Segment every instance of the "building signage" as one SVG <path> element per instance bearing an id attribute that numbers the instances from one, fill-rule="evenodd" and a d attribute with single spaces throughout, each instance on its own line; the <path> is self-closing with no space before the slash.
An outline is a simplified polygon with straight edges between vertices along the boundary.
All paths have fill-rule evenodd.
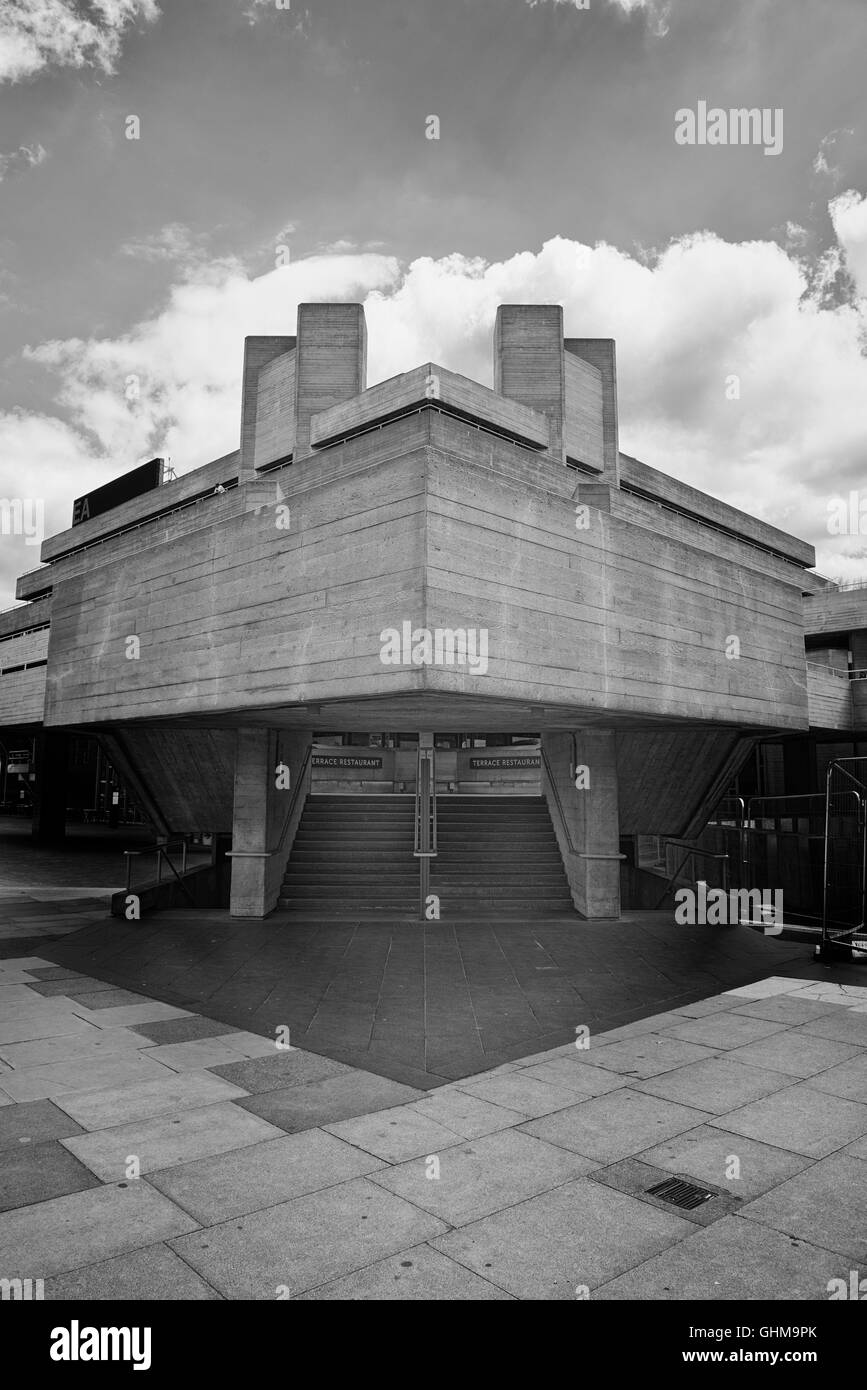
<path id="1" fill-rule="evenodd" d="M 470 757 L 470 765 L 471 769 L 500 769 L 523 768 L 540 768 L 540 756 L 513 757 Z"/>
<path id="2" fill-rule="evenodd" d="M 354 768 L 381 768 L 383 764 L 382 757 L 369 755 L 321 755 L 313 755 L 312 762 L 314 766 L 327 767 Z"/>
<path id="3" fill-rule="evenodd" d="M 9 750 L 9 761 L 7 765 L 7 771 L 11 774 L 28 774 L 30 767 L 30 749 Z"/>
<path id="4" fill-rule="evenodd" d="M 161 485 L 163 479 L 164 459 L 155 458 L 74 501 L 72 525 L 75 526 L 121 505 Z"/>

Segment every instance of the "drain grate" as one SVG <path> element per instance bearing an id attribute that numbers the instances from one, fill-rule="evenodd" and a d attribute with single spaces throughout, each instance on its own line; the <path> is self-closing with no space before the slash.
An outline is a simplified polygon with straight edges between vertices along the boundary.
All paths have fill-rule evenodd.
<path id="1" fill-rule="evenodd" d="M 693 1210 L 700 1206 L 715 1194 L 692 1183 L 676 1178 L 668 1178 L 646 1189 L 647 1193 L 682 1209 Z"/>

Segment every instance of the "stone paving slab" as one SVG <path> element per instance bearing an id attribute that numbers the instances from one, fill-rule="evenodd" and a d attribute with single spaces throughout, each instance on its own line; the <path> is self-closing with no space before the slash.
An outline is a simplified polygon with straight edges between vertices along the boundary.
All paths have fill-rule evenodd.
<path id="1" fill-rule="evenodd" d="M 739 1059 L 743 1049 L 737 1049 L 707 1061 L 695 1062 L 665 1073 L 631 1083 L 634 1090 L 653 1095 L 717 1115 L 723 1115 L 747 1103 L 774 1093 L 795 1082 L 795 1078 L 774 1070 L 767 1070 L 760 1065 L 761 1053 L 753 1065 L 743 1065 Z"/>
<path id="2" fill-rule="evenodd" d="M 238 1105 L 273 1124 L 289 1134 L 391 1107 L 402 1102 L 420 1099 L 424 1093 L 369 1073 L 348 1072 L 344 1075 L 332 1076 L 320 1080 L 277 1090 L 270 1090 L 238 1101 Z"/>
<path id="3" fill-rule="evenodd" d="M 348 1300 L 405 1301 L 515 1301 L 512 1296 L 428 1245 L 420 1245 L 371 1265 L 350 1275 L 329 1282 L 312 1291 L 299 1295 L 298 1301 L 344 1301 Z"/>
<path id="4" fill-rule="evenodd" d="M 0 1214 L 0 1248 L 3 1252 L 4 1277 L 42 1277 L 79 1268 L 142 1246 L 154 1244 L 196 1229 L 194 1220 L 147 1184 L 140 1181 L 97 1187 Z"/>
<path id="5" fill-rule="evenodd" d="M 631 1078 L 643 1079 L 671 1071 L 692 1062 L 697 1062 L 716 1056 L 716 1049 L 665 1036 L 658 1036 L 645 1031 L 638 1036 L 622 1040 L 595 1050 L 593 1061 L 596 1066 L 620 1073 Z M 591 1049 L 584 1053 L 576 1051 L 576 1057 L 590 1059 Z"/>
<path id="6" fill-rule="evenodd" d="M 244 1061 L 235 1060 L 221 1065 L 215 1064 L 212 1070 L 227 1081 L 242 1087 L 251 1094 L 257 1094 L 284 1089 L 293 1085 L 317 1081 L 333 1076 L 348 1075 L 351 1069 L 341 1063 L 304 1050 L 292 1049 L 278 1053 L 272 1041 L 269 1055 L 261 1058 Z"/>
<path id="7" fill-rule="evenodd" d="M 778 1071 L 792 1077 L 805 1079 L 858 1055 L 859 1051 L 865 1056 L 864 1050 L 850 1044 L 793 1030 L 729 1051 L 728 1055 L 732 1061 Z"/>
<path id="8" fill-rule="evenodd" d="M 857 1009 L 851 1009 L 843 1013 L 812 1021 L 803 1025 L 798 1031 L 799 1035 L 831 1040 L 867 1048 L 867 1014 Z"/>
<path id="9" fill-rule="evenodd" d="M 708 1124 L 682 1133 L 637 1155 L 640 1160 L 659 1168 L 719 1187 L 729 1187 L 746 1201 L 778 1185 L 810 1165 L 811 1160 L 740 1136 L 734 1136 Z M 737 1168 L 732 1163 L 732 1158 L 737 1159 Z"/>
<path id="10" fill-rule="evenodd" d="M 215 1225 L 372 1172 L 383 1166 L 380 1160 L 319 1129 L 312 1129 L 293 1135 L 286 1135 L 213 1157 L 205 1158 L 153 1173 L 149 1181 L 204 1226 Z"/>
<path id="11" fill-rule="evenodd" d="M 770 1036 L 785 1029 L 787 1024 L 748 1016 L 732 1011 L 715 1013 L 704 1018 L 686 1021 L 665 1030 L 664 1036 L 698 1044 L 714 1050 L 727 1050 L 737 1048 Z"/>
<path id="12" fill-rule="evenodd" d="M 824 1071 L 806 1078 L 806 1085 L 847 1099 L 867 1104 L 867 1052 L 859 1051 L 858 1055 L 831 1067 Z"/>
<path id="13" fill-rule="evenodd" d="M 867 1264 L 867 1162 L 847 1153 L 833 1155 L 815 1164 L 746 1205 L 741 1213 L 745 1219 L 753 1220 L 842 1255 L 857 1264 Z"/>
<path id="14" fill-rule="evenodd" d="M 179 1018 L 188 1016 L 188 1011 L 157 1001 L 149 1001 L 145 1003 L 123 1005 L 92 1010 L 79 1005 L 76 1016 L 83 1022 L 102 1029 L 123 1026 L 134 1028 L 139 1024 Z"/>
<path id="15" fill-rule="evenodd" d="M 407 1110 L 439 1124 L 463 1138 L 472 1139 L 520 1124 L 526 1118 L 519 1113 L 488 1102 L 465 1092 L 443 1088 L 407 1106 Z"/>
<path id="16" fill-rule="evenodd" d="M 169 1071 L 147 1055 L 126 1047 L 115 1054 L 102 1056 L 90 1061 L 80 1056 L 69 1062 L 61 1062 L 14 1072 L 4 1079 L 3 1088 L 16 1099 L 27 1100 L 58 1097 L 71 1092 L 96 1088 L 138 1084 L 161 1079 Z"/>
<path id="17" fill-rule="evenodd" d="M 436 1152 L 459 1142 L 463 1136 L 405 1105 L 328 1125 L 323 1127 L 330 1133 L 382 1160 L 395 1164 Z"/>
<path id="18" fill-rule="evenodd" d="M 36 980 L 30 987 L 35 994 L 45 998 L 60 996 L 80 1002 L 85 994 L 104 993 L 117 994 L 112 986 L 102 982 L 81 977 L 70 979 Z"/>
<path id="19" fill-rule="evenodd" d="M 13 1104 L 0 1114 L 0 1151 L 14 1148 L 23 1143 L 36 1143 L 42 1140 L 60 1138 L 83 1133 L 82 1127 L 59 1107 L 46 1099 L 30 1102 Z"/>
<path id="20" fill-rule="evenodd" d="M 147 1173 L 277 1137 L 280 1131 L 257 1117 L 248 1114 L 230 1102 L 193 1109 L 181 1114 L 162 1115 L 153 1119 L 138 1121 L 63 1140 L 64 1145 L 105 1182 L 118 1181 L 124 1176 L 130 1154 L 138 1157 L 140 1173 Z"/>
<path id="21" fill-rule="evenodd" d="M 206 1071 L 201 1073 L 166 1073 L 166 1079 L 146 1082 L 139 1085 L 66 1093 L 56 1099 L 58 1106 L 80 1124 L 83 1130 L 96 1131 L 136 1121 L 143 1121 L 162 1115 L 178 1113 L 243 1097 L 246 1093 L 241 1089 Z"/>
<path id="22" fill-rule="evenodd" d="M 569 1053 L 521 1070 L 521 1077 L 537 1080 L 588 1098 L 610 1092 L 627 1084 L 629 1078 L 618 1071 L 597 1066 L 589 1062 L 574 1060 L 575 1049 L 571 1049 Z"/>
<path id="23" fill-rule="evenodd" d="M 530 1300 L 575 1300 L 580 1285 L 594 1292 L 606 1280 L 693 1234 L 696 1227 L 678 1215 L 660 1211 L 631 1197 L 582 1178 L 505 1209 L 432 1241 L 434 1247 L 518 1298 Z"/>
<path id="24" fill-rule="evenodd" d="M 122 1051 L 149 1048 L 149 1042 L 134 1030 L 118 1027 L 104 1030 L 88 1029 L 82 1033 L 4 1045 L 0 1046 L 0 1058 L 16 1069 L 25 1070 L 67 1062 L 80 1058 L 88 1062 L 103 1057 L 117 1057 Z"/>
<path id="25" fill-rule="evenodd" d="M 720 1128 L 816 1159 L 820 1159 L 867 1134 L 867 1106 L 832 1095 L 802 1083 L 798 1083 L 774 1094 L 730 1112 L 717 1120 Z"/>
<path id="26" fill-rule="evenodd" d="M 137 1030 L 143 1038 L 160 1045 L 191 1041 L 202 1038 L 213 1038 L 234 1032 L 233 1026 L 203 1017 L 191 1015 L 183 1018 L 171 1019 L 160 1022 L 142 1023 Z"/>
<path id="27" fill-rule="evenodd" d="M 231 1064 L 239 1060 L 240 1055 L 228 1041 L 232 1034 L 219 1038 L 211 1038 L 151 1046 L 146 1053 L 148 1059 L 176 1072 L 208 1069 L 220 1065 Z"/>
<path id="28" fill-rule="evenodd" d="M 840 1256 L 746 1219 L 743 1215 L 727 1217 L 594 1290 L 595 1300 L 729 1300 L 814 1301 L 828 1299 L 827 1286 L 831 1278 L 848 1277 L 848 1269 Z"/>
<path id="29" fill-rule="evenodd" d="M 309 1289 L 431 1239 L 446 1230 L 442 1222 L 361 1177 L 284 1203 L 253 1215 L 236 1218 L 203 1232 L 169 1240 L 170 1247 L 226 1298 L 274 1300 L 283 1287 L 291 1298 Z"/>
<path id="30" fill-rule="evenodd" d="M 458 1088 L 470 1095 L 518 1112 L 528 1119 L 542 1116 L 574 1104 L 575 1094 L 573 1089 L 539 1080 L 515 1070 L 499 1076 L 489 1076 L 486 1080 L 461 1082 Z"/>
<path id="31" fill-rule="evenodd" d="M 35 1144 L 5 1149 L 0 1157 L 0 1212 L 34 1204 L 52 1198 L 99 1185 L 98 1179 L 55 1138 Z"/>
<path id="32" fill-rule="evenodd" d="M 836 1013 L 839 1006 L 834 1003 L 824 1003 L 817 1000 L 801 997 L 800 993 L 785 992 L 759 999 L 752 999 L 748 1002 L 736 1003 L 733 1012 L 771 1021 L 784 1023 L 793 1026 L 815 1020 Z"/>
<path id="33" fill-rule="evenodd" d="M 371 1180 L 386 1187 L 419 1207 L 436 1215 L 452 1226 L 460 1226 L 507 1206 L 513 1205 L 592 1169 L 595 1164 L 582 1156 L 564 1151 L 517 1130 L 507 1130 L 441 1150 L 436 1156 L 439 1161 L 439 1177 L 430 1176 L 430 1165 L 421 1158 L 372 1173 Z"/>
<path id="34" fill-rule="evenodd" d="M 104 1261 L 46 1279 L 44 1289 L 45 1301 L 65 1301 L 118 1300 L 126 1302 L 159 1300 L 164 1301 L 220 1301 L 220 1296 L 182 1260 L 163 1244 L 156 1244 Z"/>
<path id="35" fill-rule="evenodd" d="M 616 1162 L 706 1121 L 706 1112 L 646 1095 L 629 1087 L 591 1099 L 523 1125 L 523 1131 L 596 1161 L 597 1164 Z"/>

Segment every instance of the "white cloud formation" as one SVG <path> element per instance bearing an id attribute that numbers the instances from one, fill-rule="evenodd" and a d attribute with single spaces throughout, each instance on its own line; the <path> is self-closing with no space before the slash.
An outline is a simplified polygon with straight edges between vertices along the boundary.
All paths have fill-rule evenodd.
<path id="1" fill-rule="evenodd" d="M 17 150 L 7 154 L 0 153 L 0 181 L 17 173 L 24 172 L 41 164 L 47 157 L 47 151 L 40 143 L 33 147 L 21 145 Z"/>
<path id="2" fill-rule="evenodd" d="M 0 7 L 0 82 L 14 82 L 31 77 L 50 67 L 95 67 L 107 73 L 113 72 L 121 48 L 124 31 L 136 21 L 153 22 L 161 15 L 156 0 L 10 0 Z"/>
<path id="3" fill-rule="evenodd" d="M 608 0 L 609 4 L 629 15 L 638 10 L 645 12 L 651 31 L 661 38 L 668 33 L 671 10 L 671 0 Z M 529 7 L 534 8 L 541 4 L 550 3 L 566 5 L 581 10 L 588 10 L 591 6 L 592 0 L 525 0 Z"/>
<path id="4" fill-rule="evenodd" d="M 299 301 L 338 300 L 365 302 L 369 333 L 370 385 L 431 359 L 490 385 L 493 319 L 501 302 L 562 302 L 568 336 L 613 337 L 617 342 L 622 450 L 816 544 L 821 571 L 845 578 L 867 576 L 867 535 L 833 539 L 828 532 L 829 501 L 865 486 L 863 401 L 867 400 L 867 297 L 867 237 L 867 199 L 852 190 L 834 199 L 829 208 L 837 242 L 822 262 L 846 267 L 856 291 L 830 298 L 816 289 L 816 267 L 798 248 L 764 240 L 731 244 L 708 232 L 678 238 L 657 255 L 634 256 L 604 244 L 592 247 L 560 237 L 496 264 L 458 254 L 401 265 L 395 258 L 373 252 L 309 257 L 252 278 L 239 262 L 191 266 L 160 312 L 117 339 L 59 340 L 25 350 L 27 358 L 57 374 L 59 419 L 10 415 L 0 419 L 0 496 L 18 496 L 25 476 L 31 493 L 45 498 L 50 530 L 68 526 L 72 497 L 156 454 L 170 454 L 179 474 L 238 447 L 243 338 L 250 334 L 292 334 Z M 29 548 L 17 568 L 33 568 L 34 550 Z M 17 571 L 9 558 L 2 566 L 6 579 Z M 731 379 L 737 377 L 740 396 L 731 400 Z"/>

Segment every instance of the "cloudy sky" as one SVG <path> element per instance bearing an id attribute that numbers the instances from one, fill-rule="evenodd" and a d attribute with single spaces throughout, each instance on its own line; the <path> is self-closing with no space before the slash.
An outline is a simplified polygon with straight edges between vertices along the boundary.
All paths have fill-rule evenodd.
<path id="1" fill-rule="evenodd" d="M 244 334 L 293 333 L 298 302 L 321 299 L 365 301 L 370 339 L 370 384 L 429 358 L 490 384 L 492 319 L 500 301 L 563 302 L 568 335 L 617 338 L 622 449 L 815 543 L 822 573 L 867 579 L 867 5 L 864 0 L 474 0 L 88 0 L 5 0 L 0 11 L 0 498 L 44 499 L 47 535 L 70 525 L 72 497 L 156 454 L 170 454 L 179 474 L 237 447 Z M 750 106 L 782 114 L 783 150 L 768 156 L 761 145 L 677 143 L 676 112 Z M 0 605 L 11 604 L 15 575 L 38 566 L 38 546 L 0 534 Z M 854 491 L 865 498 L 864 534 L 829 535 L 829 506 Z M 431 114 L 440 117 L 440 140 L 425 138 Z M 131 374 L 141 382 L 136 399 L 125 388 Z"/>

